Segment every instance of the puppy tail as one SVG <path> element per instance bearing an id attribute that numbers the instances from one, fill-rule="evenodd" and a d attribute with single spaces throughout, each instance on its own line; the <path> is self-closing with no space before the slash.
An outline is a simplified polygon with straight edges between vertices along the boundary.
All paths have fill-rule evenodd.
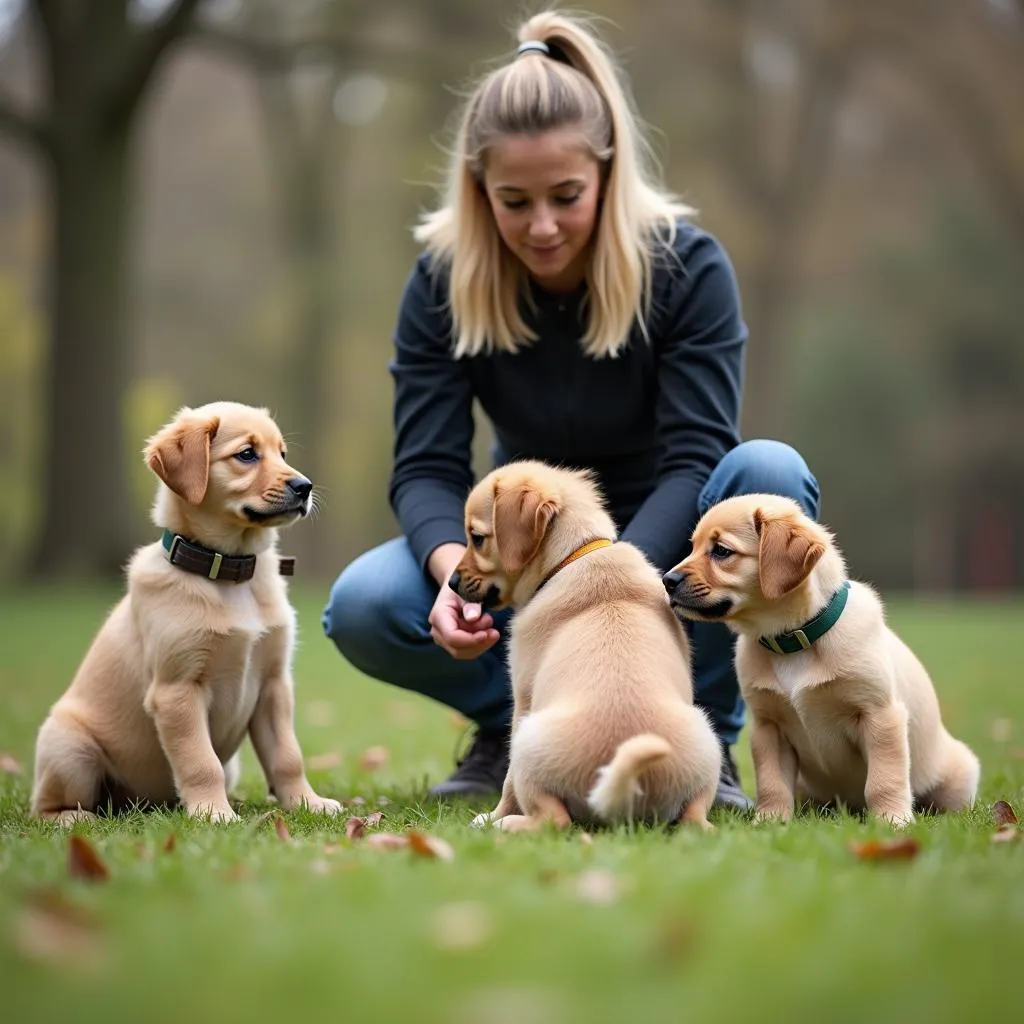
<path id="1" fill-rule="evenodd" d="M 588 804 L 596 816 L 605 821 L 631 819 L 636 801 L 643 793 L 637 778 L 646 768 L 671 754 L 672 748 L 667 739 L 652 733 L 644 733 L 632 737 L 619 745 L 611 761 L 606 765 L 598 769 L 596 782 L 587 798 Z"/>

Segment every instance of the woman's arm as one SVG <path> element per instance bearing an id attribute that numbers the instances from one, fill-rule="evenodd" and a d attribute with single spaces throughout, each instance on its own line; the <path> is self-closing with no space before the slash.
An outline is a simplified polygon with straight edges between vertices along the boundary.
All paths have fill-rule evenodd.
<path id="1" fill-rule="evenodd" d="M 442 285 L 431 272 L 425 256 L 420 257 L 406 285 L 401 302 L 390 369 L 394 382 L 394 460 L 388 498 L 421 568 L 427 569 L 431 553 L 441 545 L 451 543 L 465 545 L 463 505 L 473 482 L 471 445 L 473 436 L 472 389 L 465 363 L 454 359 L 451 353 L 451 326 Z"/>
<path id="2" fill-rule="evenodd" d="M 638 545 L 655 565 L 666 571 L 689 552 L 691 534 L 696 522 L 698 496 L 713 469 L 726 453 L 738 443 L 743 363 L 747 337 L 733 268 L 720 244 L 706 233 L 689 231 L 677 249 L 685 271 L 675 270 L 651 339 L 656 351 L 658 387 L 656 413 L 657 440 L 662 451 L 656 486 L 623 532 L 621 538 Z"/>

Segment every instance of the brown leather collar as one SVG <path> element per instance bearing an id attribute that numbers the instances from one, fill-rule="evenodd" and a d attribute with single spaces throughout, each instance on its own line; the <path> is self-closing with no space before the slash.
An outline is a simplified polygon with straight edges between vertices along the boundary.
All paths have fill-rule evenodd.
<path id="1" fill-rule="evenodd" d="M 167 552 L 169 562 L 179 568 L 215 581 L 241 583 L 250 580 L 255 572 L 257 555 L 232 556 L 213 551 L 165 528 L 162 535 L 162 544 Z M 279 573 L 283 576 L 294 576 L 295 562 L 294 557 L 279 557 Z"/>
<path id="2" fill-rule="evenodd" d="M 596 538 L 579 547 L 559 563 L 547 574 L 538 587 L 538 591 L 544 586 L 560 571 L 579 558 L 593 551 L 612 545 L 613 541 L 606 538 Z"/>

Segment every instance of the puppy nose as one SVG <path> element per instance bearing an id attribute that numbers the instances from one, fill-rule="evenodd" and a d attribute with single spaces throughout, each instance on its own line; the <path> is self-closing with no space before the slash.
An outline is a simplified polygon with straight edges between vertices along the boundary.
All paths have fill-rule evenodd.
<path id="1" fill-rule="evenodd" d="M 662 582 L 666 589 L 671 594 L 679 584 L 682 583 L 685 577 L 685 574 L 674 569 L 664 574 Z"/>
<path id="2" fill-rule="evenodd" d="M 461 582 L 461 576 L 459 572 L 455 570 L 449 579 L 448 584 L 449 588 L 457 593 Z"/>
<path id="3" fill-rule="evenodd" d="M 310 480 L 302 476 L 297 476 L 290 479 L 286 482 L 286 486 L 300 499 L 305 500 L 308 498 L 312 490 L 313 486 Z"/>

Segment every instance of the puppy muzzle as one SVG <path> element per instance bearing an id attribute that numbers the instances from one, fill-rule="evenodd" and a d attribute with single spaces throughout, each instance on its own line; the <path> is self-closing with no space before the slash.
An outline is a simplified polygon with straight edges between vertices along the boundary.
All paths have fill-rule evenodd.
<path id="1" fill-rule="evenodd" d="M 662 582 L 668 592 L 672 609 L 679 619 L 719 620 L 727 616 L 733 605 L 732 600 L 727 598 L 715 601 L 709 599 L 706 589 L 696 584 L 690 574 L 685 571 L 671 570 L 663 576 Z"/>
<path id="2" fill-rule="evenodd" d="M 490 585 L 485 592 L 481 594 L 482 586 L 482 580 L 464 581 L 461 574 L 456 570 L 449 579 L 448 587 L 468 602 L 478 603 L 486 610 L 491 610 L 499 606 L 501 602 L 500 590 L 494 585 Z"/>

